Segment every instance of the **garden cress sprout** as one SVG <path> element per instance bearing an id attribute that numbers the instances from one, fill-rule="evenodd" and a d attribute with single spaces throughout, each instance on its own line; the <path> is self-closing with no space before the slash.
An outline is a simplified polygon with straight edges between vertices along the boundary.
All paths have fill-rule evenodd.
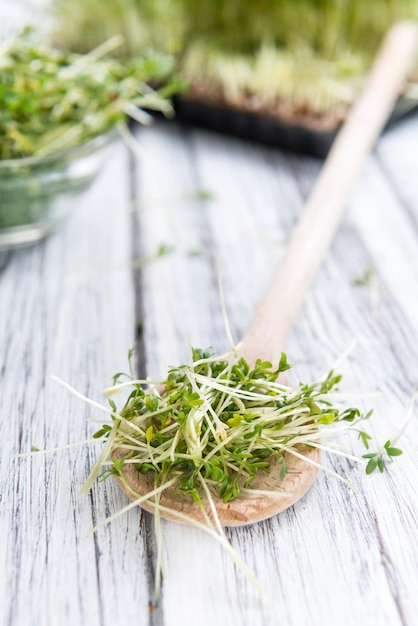
<path id="1" fill-rule="evenodd" d="M 104 481 L 113 475 L 133 501 L 97 525 L 94 530 L 138 505 L 154 512 L 157 552 L 157 561 L 155 569 L 155 600 L 159 598 L 162 575 L 162 516 L 200 528 L 216 539 L 261 594 L 265 596 L 264 590 L 250 569 L 230 545 L 216 510 L 216 502 L 232 503 L 236 498 L 267 495 L 251 487 L 260 473 L 269 473 L 275 463 L 279 468 L 279 480 L 285 480 L 292 454 L 312 463 L 306 451 L 317 448 L 364 464 L 367 475 L 376 470 L 384 471 L 386 463 L 403 452 L 392 444 L 401 434 L 412 411 L 412 401 L 406 417 L 392 438 L 376 452 L 369 451 L 371 437 L 363 428 L 363 422 L 371 418 L 372 410 L 362 415 L 357 408 L 346 408 L 339 401 L 337 390 L 341 377 L 332 371 L 316 382 L 292 387 L 282 382 L 281 374 L 291 368 L 283 352 L 276 368 L 270 363 L 259 360 L 251 368 L 233 346 L 227 357 L 214 356 L 212 349 L 193 349 L 189 364 L 171 368 L 165 381 L 136 380 L 132 360 L 134 350 L 129 350 L 129 373 L 119 373 L 114 376 L 112 386 L 106 389 L 108 395 L 126 389 L 131 390 L 122 408 L 118 409 L 112 397 L 106 407 L 84 396 L 60 379 L 54 378 L 70 391 L 90 404 L 107 412 L 109 419 L 92 437 L 103 441 L 103 449 L 82 489 L 82 493 L 87 492 L 96 480 Z M 354 432 L 368 451 L 363 457 L 356 456 L 334 439 L 350 431 Z M 171 498 L 187 499 L 201 511 L 200 518 L 189 516 L 186 510 L 171 508 L 164 500 L 164 492 L 171 492 Z M 133 469 L 140 475 L 151 477 L 149 492 L 135 492 L 125 473 Z M 330 469 L 322 468 L 349 484 L 347 480 Z"/>
<path id="2" fill-rule="evenodd" d="M 171 105 L 167 98 L 180 86 L 172 79 L 166 80 L 172 69 L 172 61 L 169 56 L 150 52 L 124 62 L 104 57 L 123 42 L 117 35 L 89 53 L 82 55 L 57 50 L 39 42 L 32 30 L 28 27 L 19 35 L 0 44 L 0 106 L 1 110 L 0 137 L 0 161 L 31 156 L 44 157 L 57 151 L 77 146 L 109 130 L 130 117 L 143 121 L 147 118 L 140 108 L 155 109 L 167 114 L 171 114 Z M 165 85 L 157 90 L 150 88 L 149 83 Z"/>
<path id="3" fill-rule="evenodd" d="M 284 352 L 277 367 L 273 368 L 271 363 L 258 360 L 252 369 L 242 357 L 232 354 L 226 358 L 215 357 L 212 350 L 193 349 L 191 364 L 170 369 L 166 381 L 148 391 L 143 388 L 147 381 L 134 380 L 131 374 L 117 374 L 109 393 L 128 386 L 131 392 L 123 408 L 119 411 L 111 398 L 111 423 L 106 424 L 93 436 L 106 441 L 109 457 L 118 450 L 118 457 L 103 464 L 102 480 L 113 474 L 124 482 L 123 467 L 133 463 L 138 472 L 153 475 L 155 488 L 174 484 L 200 506 L 207 495 L 202 483 L 225 502 L 235 499 L 243 488 L 248 489 L 259 472 L 269 472 L 271 463 L 279 463 L 281 479 L 286 476 L 288 455 L 299 454 L 303 446 L 324 448 L 346 456 L 353 456 L 328 445 L 328 441 L 345 430 L 355 431 L 368 449 L 370 437 L 360 426 L 373 413 L 362 414 L 356 408 L 344 408 L 334 403 L 335 391 L 342 377 L 331 371 L 324 379 L 312 384 L 302 384 L 294 388 L 282 383 L 278 376 L 290 368 Z M 384 469 L 383 458 L 376 467 Z M 393 451 L 390 444 L 384 449 Z"/>

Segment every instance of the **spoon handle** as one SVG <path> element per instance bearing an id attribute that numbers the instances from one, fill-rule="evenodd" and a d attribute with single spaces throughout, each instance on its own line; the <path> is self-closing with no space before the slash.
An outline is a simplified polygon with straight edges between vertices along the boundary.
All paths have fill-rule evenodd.
<path id="1" fill-rule="evenodd" d="M 346 121 L 335 140 L 314 187 L 301 218 L 293 234 L 284 259 L 276 271 L 272 282 L 257 311 L 255 316 L 242 341 L 239 352 L 252 363 L 258 357 L 276 363 L 301 306 L 303 298 L 332 239 L 342 215 L 348 193 L 367 155 L 372 148 L 390 113 L 410 70 L 417 51 L 417 23 L 406 21 L 394 25 L 387 35 L 379 52 L 362 93 L 352 108 Z"/>

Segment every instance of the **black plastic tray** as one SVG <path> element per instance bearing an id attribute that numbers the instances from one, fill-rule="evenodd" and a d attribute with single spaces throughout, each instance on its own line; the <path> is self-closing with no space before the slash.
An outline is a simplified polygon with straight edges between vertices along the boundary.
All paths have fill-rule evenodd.
<path id="1" fill-rule="evenodd" d="M 313 130 L 298 124 L 290 124 L 273 117 L 264 116 L 260 114 L 238 110 L 227 106 L 207 104 L 187 96 L 182 96 L 174 98 L 174 104 L 176 112 L 176 120 L 184 124 L 207 129 L 276 147 L 284 150 L 322 158 L 326 156 L 338 131 L 338 127 L 329 132 L 322 132 Z M 397 122 L 418 112 L 418 104 L 412 105 L 404 100 L 400 100 L 387 124 L 385 130 Z"/>

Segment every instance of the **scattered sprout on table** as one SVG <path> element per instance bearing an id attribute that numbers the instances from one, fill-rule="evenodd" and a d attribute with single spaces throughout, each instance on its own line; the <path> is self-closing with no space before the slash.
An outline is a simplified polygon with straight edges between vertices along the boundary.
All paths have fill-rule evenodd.
<path id="1" fill-rule="evenodd" d="M 190 193 L 190 198 L 205 201 L 211 201 L 215 200 L 216 196 L 214 192 L 211 190 L 207 188 L 203 187 L 198 187 Z"/>
<path id="2" fill-rule="evenodd" d="M 174 253 L 176 249 L 173 245 L 165 243 L 161 243 L 153 254 L 136 259 L 133 262 L 133 266 L 136 270 L 142 268 L 156 260 L 168 256 L 173 253 Z"/>
<path id="3" fill-rule="evenodd" d="M 378 282 L 375 270 L 372 266 L 368 266 L 364 272 L 363 276 L 357 278 L 352 281 L 352 285 L 356 287 L 365 287 L 368 291 L 370 308 L 373 315 L 377 320 L 378 314 L 379 290 L 379 282 Z"/>
<path id="4" fill-rule="evenodd" d="M 357 278 L 353 280 L 352 284 L 355 286 L 362 287 L 370 287 L 373 282 L 375 279 L 375 272 L 374 267 L 371 266 L 367 267 L 363 275 L 363 276 Z"/>

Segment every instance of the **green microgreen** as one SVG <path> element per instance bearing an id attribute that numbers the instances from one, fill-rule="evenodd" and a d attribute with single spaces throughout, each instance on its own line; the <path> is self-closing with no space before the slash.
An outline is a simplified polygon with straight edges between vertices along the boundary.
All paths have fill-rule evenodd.
<path id="1" fill-rule="evenodd" d="M 212 201 L 216 199 L 215 193 L 211 190 L 207 188 L 202 187 L 200 188 L 196 188 L 190 195 L 191 198 L 204 201 Z"/>
<path id="2" fill-rule="evenodd" d="M 187 256 L 190 257 L 199 257 L 203 255 L 203 251 L 201 249 L 195 248 L 191 248 L 187 250 Z"/>
<path id="3" fill-rule="evenodd" d="M 174 79 L 167 79 L 172 70 L 172 59 L 166 55 L 149 52 L 124 62 L 103 57 L 121 44 L 121 37 L 114 37 L 86 55 L 81 55 L 57 50 L 37 41 L 33 31 L 27 28 L 19 35 L 3 44 L 0 51 L 0 107 L 2 114 L 0 129 L 0 159 L 14 159 L 31 156 L 46 156 L 57 151 L 80 145 L 120 124 L 130 117 L 144 122 L 148 119 L 142 109 L 156 109 L 168 114 L 172 113 L 168 98 L 180 86 Z M 164 85 L 156 91 L 149 86 L 150 82 Z"/>
<path id="4" fill-rule="evenodd" d="M 379 284 L 376 275 L 375 269 L 371 265 L 365 269 L 364 275 L 357 278 L 352 281 L 353 286 L 358 287 L 363 287 L 368 289 L 369 295 L 369 301 L 371 310 L 375 317 L 377 316 L 378 303 L 379 295 Z"/>
<path id="5" fill-rule="evenodd" d="M 118 373 L 114 378 L 114 384 L 106 390 L 108 394 L 127 389 L 130 394 L 119 412 L 110 400 L 110 424 L 106 424 L 93 435 L 104 441 L 104 448 L 82 490 L 88 490 L 96 478 L 103 481 L 112 476 L 117 478 L 134 500 L 123 512 L 144 502 L 154 510 L 157 541 L 157 560 L 155 584 L 155 597 L 159 595 L 162 574 L 162 553 L 161 514 L 171 513 L 174 518 L 204 529 L 225 547 L 235 562 L 263 595 L 263 589 L 242 560 L 231 548 L 219 520 L 214 498 L 219 498 L 228 504 L 241 494 L 266 495 L 262 490 L 252 489 L 252 482 L 260 472 L 269 473 L 273 463 L 279 465 L 279 480 L 284 481 L 288 471 L 288 460 L 293 456 L 306 460 L 303 446 L 314 447 L 366 465 L 367 475 L 376 470 L 385 471 L 385 458 L 391 461 L 403 452 L 391 444 L 402 431 L 412 410 L 412 403 L 404 422 L 392 438 L 377 452 L 369 452 L 362 457 L 355 456 L 339 443 L 328 443 L 343 432 L 354 431 L 368 450 L 371 438 L 361 425 L 372 416 L 372 410 L 363 414 L 356 408 L 348 408 L 335 401 L 341 377 L 332 370 L 321 379 L 311 384 L 300 383 L 296 388 L 282 382 L 281 375 L 291 367 L 284 352 L 275 368 L 269 361 L 258 360 L 252 367 L 239 354 L 232 343 L 228 357 L 215 357 L 212 347 L 205 350 L 192 348 L 190 364 L 170 368 L 165 381 L 156 383 L 134 379 L 132 364 L 133 350 L 129 351 L 130 375 Z M 168 488 L 177 490 L 180 497 L 186 497 L 200 509 L 204 524 L 164 505 L 161 497 Z M 153 476 L 153 489 L 147 494 L 137 493 L 125 476 L 124 467 L 132 464 L 139 473 Z M 208 514 L 205 504 L 209 504 L 212 520 Z M 327 471 L 347 482 L 332 470 Z"/>
<path id="6" fill-rule="evenodd" d="M 134 500 L 96 526 L 95 530 L 136 506 L 145 504 L 154 511 L 157 546 L 157 559 L 155 579 L 155 600 L 159 595 L 162 573 L 162 514 L 202 529 L 217 540 L 265 599 L 265 591 L 246 564 L 230 545 L 218 516 L 214 495 L 229 503 L 241 494 L 265 496 L 272 492 L 251 488 L 254 478 L 261 472 L 269 472 L 273 462 L 279 465 L 279 480 L 285 480 L 290 456 L 306 459 L 303 446 L 315 447 L 365 465 L 367 474 L 377 470 L 384 471 L 385 464 L 403 453 L 392 444 L 399 438 L 412 414 L 416 391 L 412 396 L 407 413 L 395 432 L 377 452 L 358 457 L 348 452 L 344 446 L 336 442 L 332 446 L 327 442 L 348 431 L 355 431 L 367 450 L 372 437 L 358 426 L 371 417 L 372 411 L 362 414 L 357 408 L 346 408 L 336 401 L 341 376 L 331 371 L 317 382 L 291 387 L 282 381 L 281 375 L 291 367 L 284 352 L 275 368 L 269 361 L 258 360 L 252 367 L 239 354 L 233 343 L 228 357 L 216 357 L 212 348 L 191 350 L 190 364 L 170 368 L 165 382 L 134 379 L 133 359 L 135 347 L 128 352 L 129 373 L 117 372 L 106 394 L 127 390 L 129 394 L 120 411 L 110 397 L 108 408 L 85 396 L 60 379 L 52 377 L 75 395 L 94 407 L 104 410 L 110 418 L 92 437 L 103 441 L 104 447 L 81 491 L 87 492 L 97 478 L 101 483 L 114 475 Z M 167 506 L 161 498 L 167 489 L 177 489 L 180 497 L 187 497 L 200 508 L 203 522 Z M 154 476 L 153 487 L 145 494 L 137 493 L 124 475 L 128 464 L 141 474 Z M 50 452 L 89 442 L 85 441 L 46 451 Z M 329 468 L 322 468 L 344 481 L 348 482 Z M 206 502 L 213 518 L 206 512 Z"/>
<path id="7" fill-rule="evenodd" d="M 226 358 L 214 357 L 212 349 L 192 349 L 191 364 L 171 368 L 164 382 L 150 391 L 144 389 L 144 381 L 139 381 L 128 375 L 117 374 L 108 394 L 124 388 L 131 391 L 121 411 L 111 404 L 113 426 L 104 425 L 94 436 L 105 440 L 109 447 L 109 453 L 126 451 L 126 458 L 141 473 L 153 473 L 156 487 L 174 479 L 178 490 L 197 502 L 206 496 L 202 484 L 210 484 L 211 490 L 226 503 L 233 500 L 254 481 L 259 472 L 269 472 L 272 463 L 279 463 L 281 480 L 286 476 L 288 454 L 300 454 L 301 446 L 322 447 L 343 455 L 347 455 L 321 443 L 344 431 L 355 431 L 368 450 L 371 436 L 358 426 L 371 417 L 371 410 L 363 415 L 357 408 L 348 408 L 335 404 L 334 397 L 342 377 L 331 370 L 323 379 L 311 384 L 300 383 L 295 389 L 283 383 L 280 376 L 291 367 L 284 352 L 276 368 L 268 361 L 257 360 L 253 368 L 241 357 L 233 352 Z M 368 472 L 381 466 L 379 453 L 366 455 Z M 121 475 L 120 461 L 106 466 L 105 475 Z M 395 448 L 385 445 L 383 451 L 389 456 L 396 456 Z M 128 379 L 120 383 L 121 376 Z"/>
<path id="8" fill-rule="evenodd" d="M 355 286 L 364 287 L 370 287 L 375 279 L 375 271 L 373 267 L 369 266 L 370 267 L 367 267 L 363 275 L 363 276 L 354 279 L 352 284 Z"/>
<path id="9" fill-rule="evenodd" d="M 399 456 L 403 454 L 402 450 L 393 446 L 390 440 L 388 440 L 377 453 L 369 453 L 362 456 L 368 460 L 366 467 L 366 473 L 370 474 L 378 468 L 380 472 L 383 472 L 385 468 L 385 461 L 393 461 L 393 458 Z"/>
<path id="10" fill-rule="evenodd" d="M 165 243 L 160 243 L 155 252 L 151 255 L 142 257 L 133 261 L 134 268 L 139 269 L 158 259 L 165 257 L 175 252 L 175 246 Z"/>

